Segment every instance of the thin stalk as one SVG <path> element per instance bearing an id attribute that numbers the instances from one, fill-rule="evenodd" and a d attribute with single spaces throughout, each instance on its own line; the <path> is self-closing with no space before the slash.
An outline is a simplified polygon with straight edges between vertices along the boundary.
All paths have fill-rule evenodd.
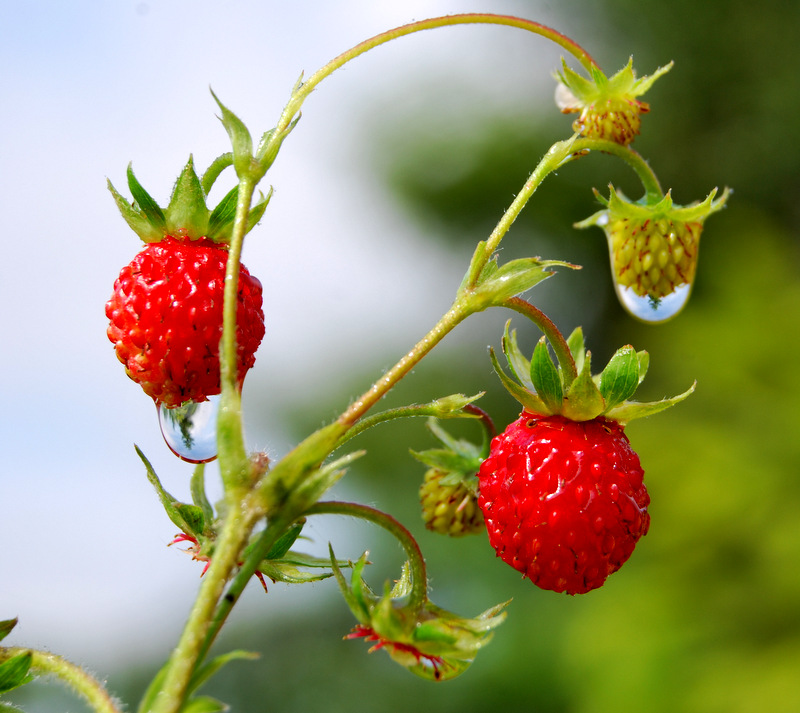
<path id="1" fill-rule="evenodd" d="M 103 684 L 82 668 L 57 655 L 22 647 L 0 648 L 4 656 L 12 657 L 21 654 L 31 653 L 31 667 L 35 672 L 54 675 L 85 699 L 91 708 L 98 713 L 121 713 L 122 709 L 105 688 Z"/>
<path id="2" fill-rule="evenodd" d="M 412 583 L 412 590 L 409 596 L 409 605 L 418 614 L 424 606 L 427 599 L 427 577 L 425 560 L 418 544 L 411 533 L 400 523 L 388 514 L 374 508 L 360 504 L 344 502 L 318 502 L 306 511 L 305 515 L 324 514 L 335 514 L 355 517 L 372 522 L 385 529 L 398 540 L 408 556 Z"/>
<path id="3" fill-rule="evenodd" d="M 274 133 L 263 153 L 271 156 L 283 140 L 286 129 L 291 125 L 304 101 L 313 90 L 325 79 L 348 62 L 372 49 L 398 38 L 421 31 L 443 27 L 470 24 L 490 24 L 508 26 L 531 32 L 550 40 L 572 54 L 586 69 L 599 68 L 596 62 L 586 50 L 569 38 L 554 29 L 533 21 L 510 16 L 487 13 L 466 13 L 438 17 L 410 23 L 379 34 L 356 45 L 333 59 L 300 84 L 287 104 L 279 120 Z"/>
<path id="4" fill-rule="evenodd" d="M 643 157 L 633 149 L 607 140 L 583 138 L 578 138 L 573 145 L 573 150 L 577 153 L 584 151 L 598 151 L 611 154 L 624 160 L 637 174 L 643 185 L 648 199 L 661 199 L 664 195 L 659 181 L 654 171 Z"/>
<path id="5" fill-rule="evenodd" d="M 241 413 L 241 396 L 239 387 L 236 333 L 236 323 L 238 303 L 239 276 L 244 236 L 247 230 L 247 218 L 255 188 L 255 181 L 246 176 L 240 177 L 236 215 L 229 247 L 224 286 L 223 331 L 219 349 L 220 364 L 221 397 L 218 418 L 218 451 L 220 470 L 229 504 L 235 507 L 250 479 L 250 470 L 244 440 Z"/>
<path id="6" fill-rule="evenodd" d="M 262 514 L 243 502 L 239 507 L 228 512 L 207 571 L 181 636 L 171 655 L 163 684 L 150 713 L 177 713 L 182 707 L 189 684 L 202 654 L 206 651 L 205 642 L 217 604 L 223 593 L 225 585 L 238 563 L 242 550 L 246 545 L 253 528 Z"/>
<path id="7" fill-rule="evenodd" d="M 522 298 L 514 297 L 507 300 L 503 305 L 529 318 L 545 335 L 552 346 L 560 366 L 568 377 L 568 384 L 578 377 L 577 371 L 574 359 L 565 338 L 552 321 L 540 310 Z"/>

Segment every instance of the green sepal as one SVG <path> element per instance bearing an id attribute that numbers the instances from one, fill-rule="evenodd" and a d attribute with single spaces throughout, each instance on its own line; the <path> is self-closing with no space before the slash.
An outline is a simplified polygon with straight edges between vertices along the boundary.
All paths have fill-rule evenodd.
<path id="1" fill-rule="evenodd" d="M 575 364 L 576 371 L 579 375 L 584 369 L 584 361 L 586 353 L 582 326 L 577 326 L 567 339 L 567 344 Z"/>
<path id="2" fill-rule="evenodd" d="M 248 177 L 256 181 L 260 179 L 263 173 L 257 177 L 253 175 L 253 144 L 251 134 L 242 121 L 222 103 L 212 89 L 211 94 L 222 112 L 220 119 L 230 138 L 233 150 L 233 165 L 239 178 Z"/>
<path id="3" fill-rule="evenodd" d="M 669 408 L 682 401 L 694 392 L 696 385 L 695 381 L 692 386 L 686 391 L 674 397 L 655 402 L 637 402 L 631 401 L 625 402 L 611 409 L 604 414 L 606 417 L 617 421 L 624 425 L 635 419 L 653 415 Z"/>
<path id="4" fill-rule="evenodd" d="M 494 369 L 507 391 L 527 410 L 536 413 L 543 414 L 547 414 L 551 413 L 545 404 L 543 400 L 534 393 L 526 389 L 519 384 L 508 377 L 499 365 L 498 361 L 493 349 L 490 348 L 490 356 L 492 363 Z"/>
<path id="5" fill-rule="evenodd" d="M 632 346 L 628 345 L 617 350 L 599 377 L 599 389 L 606 404 L 605 409 L 607 411 L 626 400 L 634 394 L 640 382 L 640 363 L 636 352 Z"/>
<path id="6" fill-rule="evenodd" d="M 129 189 L 134 200 L 133 207 L 139 210 L 144 217 L 156 230 L 160 230 L 162 237 L 166 226 L 166 218 L 161 208 L 137 180 L 132 169 L 132 163 L 129 163 L 127 170 L 127 178 Z"/>
<path id="7" fill-rule="evenodd" d="M 190 483 L 190 489 L 193 503 L 201 510 L 205 523 L 208 524 L 212 523 L 214 519 L 214 512 L 212 507 L 206 496 L 204 478 L 205 464 L 201 463 L 195 467 Z"/>
<path id="8" fill-rule="evenodd" d="M 0 621 L 0 642 L 14 629 L 18 622 L 17 618 L 6 620 Z"/>
<path id="9" fill-rule="evenodd" d="M 581 352 L 581 366 L 577 377 L 570 385 L 565 396 L 561 413 L 566 417 L 576 421 L 583 421 L 590 420 L 602 414 L 606 407 L 605 401 L 591 373 L 591 352 Z"/>
<path id="10" fill-rule="evenodd" d="M 637 356 L 639 371 L 639 383 L 640 385 L 646 376 L 649 366 L 649 353 L 643 350 L 638 352 L 637 351 Z"/>
<path id="11" fill-rule="evenodd" d="M 34 679 L 29 672 L 32 664 L 33 656 L 32 652 L 28 651 L 13 656 L 0 663 L 0 694 L 13 690 L 29 682 Z"/>
<path id="12" fill-rule="evenodd" d="M 506 357 L 510 371 L 515 379 L 523 386 L 531 391 L 535 391 L 531 377 L 531 366 L 530 362 L 522 353 L 518 345 L 516 334 L 516 330 L 509 332 L 511 320 L 507 320 L 501 344 L 503 352 Z"/>
<path id="13" fill-rule="evenodd" d="M 193 158 L 190 156 L 188 161 L 175 184 L 165 215 L 167 234 L 174 237 L 185 236 L 191 239 L 197 239 L 207 235 L 209 224 L 209 215 L 202 186 L 193 165 Z"/>
<path id="14" fill-rule="evenodd" d="M 305 518 L 293 525 L 282 535 L 278 539 L 272 546 L 265 557 L 266 560 L 278 559 L 284 556 L 290 549 L 300 535 L 305 524 Z M 245 557 L 250 553 L 245 549 Z"/>
<path id="15" fill-rule="evenodd" d="M 329 571 L 319 573 L 304 572 L 301 568 L 329 569 L 331 565 L 329 558 L 319 558 L 299 552 L 290 551 L 282 557 L 277 559 L 265 559 L 258 566 L 258 570 L 274 582 L 281 582 L 289 584 L 300 584 L 324 580 L 334 575 Z M 348 562 L 339 562 L 340 567 L 349 566 Z"/>
<path id="16" fill-rule="evenodd" d="M 139 447 L 135 446 L 136 451 L 145 466 L 148 479 L 156 490 L 159 498 L 170 520 L 183 532 L 199 538 L 204 534 L 205 523 L 201 507 L 182 503 L 169 494 L 163 487 L 152 466 Z"/>
<path id="17" fill-rule="evenodd" d="M 532 382 L 537 394 L 545 404 L 549 413 L 560 413 L 563 399 L 563 389 L 560 374 L 550 354 L 546 338 L 543 336 L 536 345 L 531 361 L 530 372 Z"/>
<path id="18" fill-rule="evenodd" d="M 209 696 L 199 696 L 187 701 L 180 709 L 180 713 L 220 713 L 229 710 L 229 706 L 216 699 Z"/>
<path id="19" fill-rule="evenodd" d="M 145 217 L 143 213 L 125 199 L 115 188 L 109 179 L 107 186 L 113 197 L 120 213 L 129 226 L 143 241 L 147 243 L 160 241 L 164 237 L 164 233 L 163 229 L 157 228 Z"/>
<path id="20" fill-rule="evenodd" d="M 347 466 L 355 460 L 363 456 L 367 451 L 361 450 L 353 452 L 319 468 L 313 473 L 308 475 L 294 492 L 294 496 L 299 506 L 303 511 L 308 507 L 313 504 L 345 474 Z"/>

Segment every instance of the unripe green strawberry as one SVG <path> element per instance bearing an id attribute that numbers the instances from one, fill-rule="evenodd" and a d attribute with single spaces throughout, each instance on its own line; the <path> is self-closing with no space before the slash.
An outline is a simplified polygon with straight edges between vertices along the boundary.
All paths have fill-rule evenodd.
<path id="1" fill-rule="evenodd" d="M 224 282 L 227 254 L 225 247 L 204 239 L 195 240 L 166 237 L 163 241 L 149 244 L 122 270 L 114 285 L 114 291 L 105 308 L 110 322 L 107 332 L 127 373 L 154 401 L 167 407 L 174 407 L 188 401 L 200 402 L 220 392 L 219 344 L 222 332 Z M 255 361 L 255 353 L 265 333 L 261 284 L 241 265 L 237 307 L 237 365 L 239 385 Z"/>
<path id="2" fill-rule="evenodd" d="M 212 212 L 206 206 L 204 189 L 190 159 L 178 180 L 167 208 L 161 209 L 139 183 L 129 166 L 128 182 L 134 201 L 129 203 L 109 183 L 109 187 L 124 218 L 146 245 L 120 273 L 106 307 L 109 323 L 107 334 L 128 374 L 159 405 L 172 409 L 186 402 L 201 402 L 220 392 L 219 346 L 222 333 L 225 274 L 238 190 L 234 187 Z M 261 283 L 240 264 L 237 300 L 237 377 L 240 388 L 247 371 L 253 366 L 256 351 L 265 333 Z M 258 222 L 269 200 L 263 197 L 248 214 L 248 229 Z"/>
<path id="3" fill-rule="evenodd" d="M 423 518 L 427 529 L 444 535 L 457 536 L 481 532 L 484 526 L 483 515 L 477 503 L 476 487 L 470 488 L 461 477 L 432 467 L 426 472 L 419 492 Z"/>
<path id="4" fill-rule="evenodd" d="M 556 102 L 563 113 L 579 112 L 579 116 L 573 123 L 573 130 L 585 137 L 611 141 L 623 145 L 630 144 L 639 132 L 641 123 L 641 114 L 649 112 L 649 105 L 637 98 L 646 92 L 659 77 L 671 69 L 672 63 L 659 69 L 649 77 L 637 78 L 631 61 L 610 79 L 596 67 L 590 68 L 591 79 L 584 78 L 572 70 L 562 61 L 562 71 L 556 75 L 560 81 L 556 93 Z"/>
<path id="5" fill-rule="evenodd" d="M 484 513 L 490 543 L 499 557 L 544 589 L 573 594 L 584 593 L 598 587 L 629 558 L 639 538 L 647 532 L 650 520 L 647 508 L 650 500 L 643 482 L 643 469 L 620 424 L 602 417 L 580 422 L 553 415 L 546 416 L 523 412 L 520 418 L 493 440 L 490 454 L 480 469 L 480 505 Z"/>

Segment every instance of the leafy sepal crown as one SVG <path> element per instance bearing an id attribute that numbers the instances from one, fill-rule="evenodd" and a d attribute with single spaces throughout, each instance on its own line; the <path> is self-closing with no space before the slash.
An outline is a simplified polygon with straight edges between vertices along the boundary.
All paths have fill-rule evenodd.
<path id="1" fill-rule="evenodd" d="M 687 398 L 695 390 L 695 384 L 682 394 L 655 402 L 638 402 L 631 399 L 646 375 L 649 364 L 649 354 L 645 351 L 636 351 L 630 344 L 618 349 L 601 372 L 593 376 L 591 370 L 591 352 L 585 349 L 583 333 L 580 327 L 576 328 L 566 341 L 575 367 L 575 376 L 571 375 L 553 361 L 545 336 L 538 342 L 530 359 L 523 355 L 518 345 L 515 331 L 509 331 L 510 320 L 506 325 L 502 346 L 511 376 L 503 370 L 493 350 L 490 354 L 494 368 L 506 389 L 527 411 L 544 415 L 561 415 L 576 421 L 586 421 L 602 416 L 625 424 L 632 420 L 660 412 Z"/>

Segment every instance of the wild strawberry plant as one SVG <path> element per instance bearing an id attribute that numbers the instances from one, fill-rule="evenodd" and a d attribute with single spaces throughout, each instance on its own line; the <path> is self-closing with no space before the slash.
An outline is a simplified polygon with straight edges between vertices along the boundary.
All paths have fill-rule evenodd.
<path id="1" fill-rule="evenodd" d="M 334 577 L 357 622 L 347 638 L 364 639 L 415 674 L 439 682 L 464 672 L 507 615 L 504 602 L 468 619 L 438 607 L 429 598 L 426 562 L 412 533 L 390 514 L 363 504 L 325 500 L 326 493 L 364 453 L 349 446 L 363 431 L 398 418 L 425 417 L 442 446 L 414 454 L 428 468 L 419 487 L 423 521 L 430 530 L 450 536 L 485 535 L 499 557 L 541 588 L 577 595 L 601 586 L 631 555 L 650 523 L 643 468 L 623 429 L 631 419 L 654 414 L 685 399 L 693 390 L 651 404 L 632 400 L 649 366 L 648 353 L 623 345 L 597 374 L 579 327 L 567 339 L 544 313 L 521 296 L 569 263 L 530 257 L 501 262 L 499 248 L 508 230 L 543 180 L 557 169 L 589 155 L 605 153 L 625 161 L 642 181 L 643 197 L 632 202 L 612 187 L 604 209 L 577 226 L 601 226 L 608 238 L 612 277 L 622 304 L 638 319 L 656 323 L 673 317 L 685 306 L 694 280 L 700 235 L 706 218 L 724 206 L 729 191 L 686 207 L 675 206 L 647 162 L 630 146 L 649 107 L 640 98 L 671 65 L 638 79 L 632 62 L 609 78 L 579 44 L 550 28 L 517 17 L 469 14 L 435 18 L 395 28 L 357 45 L 296 85 L 276 125 L 255 144 L 243 122 L 215 97 L 232 146 L 199 177 L 190 158 L 165 208 L 127 171 L 130 199 L 108 184 L 123 217 L 146 245 L 119 274 L 106 307 L 108 336 L 126 372 L 157 405 L 166 443 L 181 459 L 197 464 L 182 500 L 166 492 L 145 454 L 137 450 L 164 509 L 194 558 L 204 563 L 202 583 L 179 642 L 138 705 L 140 713 L 196 713 L 224 710 L 224 704 L 196 692 L 226 662 L 250 655 L 239 650 L 209 658 L 213 643 L 251 579 L 296 584 Z M 529 31 L 557 44 L 579 62 L 580 72 L 563 63 L 555 96 L 564 113 L 578 112 L 572 135 L 551 145 L 489 236 L 478 243 L 450 308 L 422 339 L 333 420 L 274 462 L 247 449 L 242 428 L 241 390 L 265 331 L 260 282 L 240 263 L 244 239 L 266 210 L 271 191 L 254 200 L 256 190 L 300 117 L 300 109 L 313 90 L 339 67 L 379 45 L 422 30 L 481 22 Z M 374 412 L 380 400 L 457 326 L 473 314 L 496 307 L 516 312 L 544 335 L 528 359 L 508 325 L 501 341 L 508 371 L 490 354 L 501 383 L 521 405 L 522 415 L 498 436 L 491 418 L 475 404 L 479 396 L 435 395 L 430 402 Z M 315 558 L 293 549 L 308 518 L 333 514 L 362 519 L 389 531 L 402 546 L 408 559 L 397 581 L 376 594 L 363 579 L 368 559 L 344 560 L 331 543 L 329 557 Z M 54 673 L 103 713 L 122 709 L 94 676 L 55 655 L 17 645 L 0 649 L 0 693 L 19 687 L 40 674 Z M 483 429 L 482 443 L 451 437 L 441 420 L 474 419 Z M 217 458 L 225 497 L 214 508 L 206 497 L 204 463 Z M 226 168 L 233 166 L 238 181 L 214 209 L 207 208 L 206 197 Z M 16 619 L 0 622 L 0 639 L 11 633 Z"/>

